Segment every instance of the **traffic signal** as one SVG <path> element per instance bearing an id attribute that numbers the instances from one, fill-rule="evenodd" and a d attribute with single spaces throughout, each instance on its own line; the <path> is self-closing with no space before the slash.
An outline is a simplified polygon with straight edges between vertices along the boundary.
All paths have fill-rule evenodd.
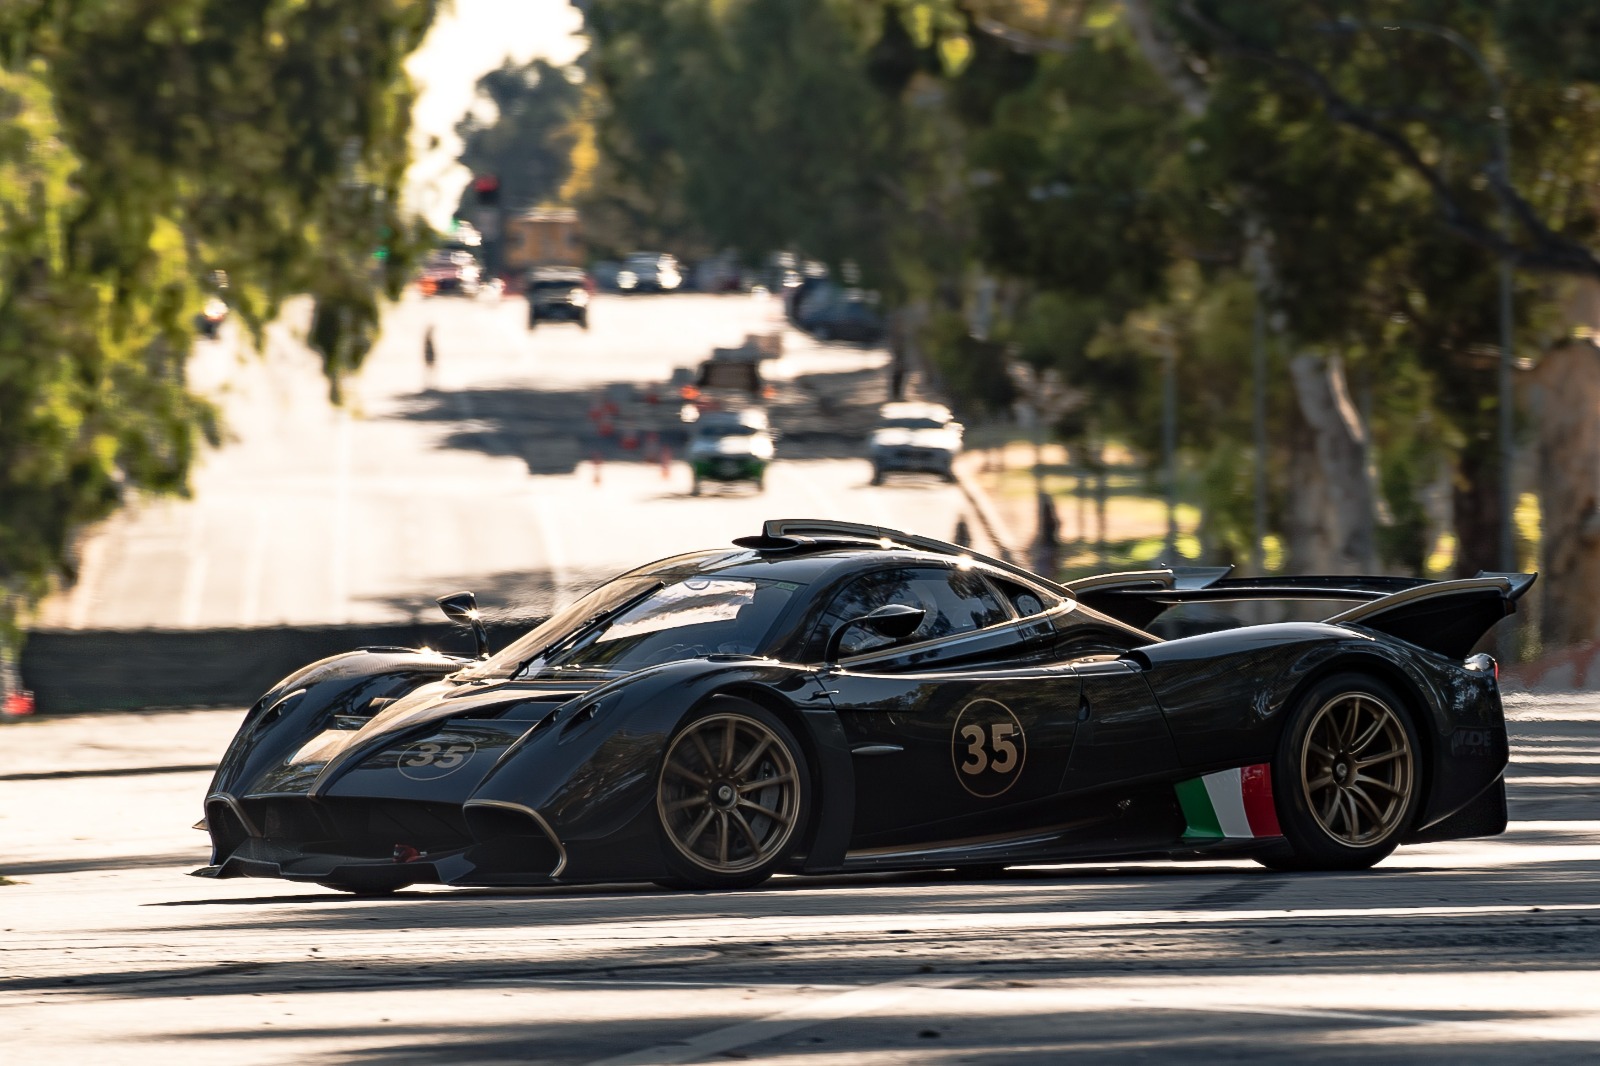
<path id="1" fill-rule="evenodd" d="M 497 206 L 499 201 L 500 183 L 498 177 L 493 175 L 482 175 L 474 178 L 472 185 L 477 204 L 483 207 L 490 207 Z"/>

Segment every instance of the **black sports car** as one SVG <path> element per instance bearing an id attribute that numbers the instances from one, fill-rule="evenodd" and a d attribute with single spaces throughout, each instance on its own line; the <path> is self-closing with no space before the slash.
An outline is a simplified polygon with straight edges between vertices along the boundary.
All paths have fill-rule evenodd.
<path id="1" fill-rule="evenodd" d="M 1507 742 L 1493 659 L 1470 649 L 1531 585 L 1534 575 L 1506 574 L 1432 583 L 1402 578 L 1227 579 L 1225 568 L 1160 569 L 1061 584 L 948 543 L 854 523 L 783 519 L 728 548 L 668 558 L 612 579 L 492 656 L 469 593 L 440 600 L 448 616 L 474 627 L 480 655 L 474 660 L 423 649 L 370 648 L 317 662 L 281 682 L 251 708 L 219 768 L 204 805 L 215 858 L 200 875 L 278 877 L 373 893 L 421 882 L 482 885 L 629 880 L 698 887 L 752 886 L 778 870 L 806 873 L 1168 857 L 1249 856 L 1277 869 L 1367 868 L 1401 844 L 1494 834 L 1504 830 Z M 1176 604 L 1262 599 L 1348 601 L 1326 621 L 1253 625 L 1163 641 L 1144 628 Z"/>

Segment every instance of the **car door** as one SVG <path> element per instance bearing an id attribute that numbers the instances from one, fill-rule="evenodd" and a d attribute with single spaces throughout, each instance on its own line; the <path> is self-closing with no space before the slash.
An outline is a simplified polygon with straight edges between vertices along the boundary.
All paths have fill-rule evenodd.
<path id="1" fill-rule="evenodd" d="M 854 752 L 857 806 L 851 846 L 855 849 L 900 848 L 1029 829 L 1058 817 L 1048 800 L 1057 794 L 1069 760 L 1076 723 L 1079 680 L 1069 665 L 1043 664 L 1018 670 L 1008 666 L 1042 627 L 1020 619 L 981 575 L 960 568 L 903 567 L 861 576 L 839 593 L 817 629 L 821 634 L 886 603 L 906 604 L 926 611 L 920 629 L 897 643 L 866 635 L 846 640 L 841 667 L 823 680 Z"/>

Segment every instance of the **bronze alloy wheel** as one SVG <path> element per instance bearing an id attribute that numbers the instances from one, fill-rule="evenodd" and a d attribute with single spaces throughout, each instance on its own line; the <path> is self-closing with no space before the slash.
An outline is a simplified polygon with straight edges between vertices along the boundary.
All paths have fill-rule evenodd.
<path id="1" fill-rule="evenodd" d="M 694 721 L 674 738 L 664 760 L 657 792 L 657 807 L 661 823 L 674 848 L 700 870 L 721 876 L 745 874 L 778 861 L 791 842 L 801 815 L 802 777 L 790 740 L 754 716 L 732 712 L 711 714 Z"/>
<path id="2" fill-rule="evenodd" d="M 1355 849 L 1380 844 L 1395 834 L 1407 816 L 1416 779 L 1415 754 L 1407 729 L 1396 710 L 1370 693 L 1356 691 L 1335 695 L 1318 709 L 1305 732 L 1300 759 L 1301 785 L 1307 806 L 1321 829 L 1338 843 Z"/>

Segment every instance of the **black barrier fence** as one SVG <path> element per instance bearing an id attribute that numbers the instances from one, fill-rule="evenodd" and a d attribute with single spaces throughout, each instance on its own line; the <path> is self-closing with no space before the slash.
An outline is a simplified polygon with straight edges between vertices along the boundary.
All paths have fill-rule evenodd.
<path id="1" fill-rule="evenodd" d="M 472 655 L 474 643 L 469 630 L 445 622 L 191 630 L 34 630 L 21 650 L 20 671 L 23 685 L 34 692 L 39 713 L 137 709 L 161 707 L 247 706 L 286 675 L 318 659 L 367 646 L 429 647 L 450 653 Z M 539 618 L 488 622 L 491 647 L 499 649 L 538 623 Z"/>

